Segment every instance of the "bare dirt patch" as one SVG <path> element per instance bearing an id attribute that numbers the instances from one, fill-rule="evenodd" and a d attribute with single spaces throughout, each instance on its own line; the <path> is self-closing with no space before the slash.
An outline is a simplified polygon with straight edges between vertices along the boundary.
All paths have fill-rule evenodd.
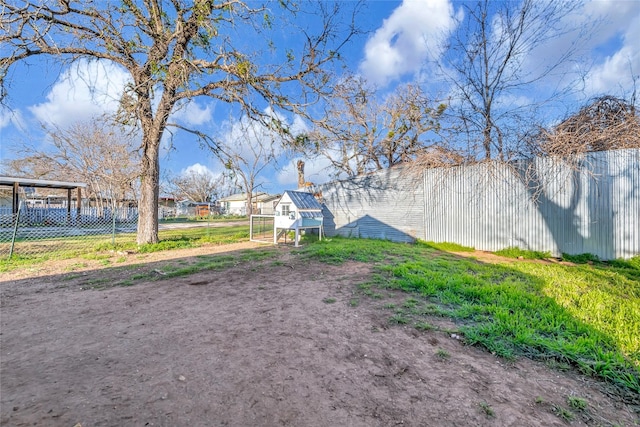
<path id="1" fill-rule="evenodd" d="M 0 425 L 94 426 L 394 426 L 467 426 L 472 425 L 563 426 L 573 416 L 572 425 L 639 425 L 640 421 L 631 408 L 602 392 L 598 383 L 570 372 L 558 372 L 525 358 L 509 364 L 442 331 L 419 331 L 409 325 L 392 325 L 384 305 L 403 295 L 389 293 L 377 299 L 364 296 L 357 285 L 367 280 L 372 267 L 359 263 L 330 266 L 301 259 L 293 248 L 276 248 L 274 256 L 258 261 L 239 262 L 224 270 L 203 272 L 174 278 L 150 277 L 127 287 L 109 287 L 129 271 L 112 267 L 99 269 L 91 262 L 43 267 L 37 273 L 8 273 L 0 277 Z M 144 271 L 161 271 L 166 262 L 189 264 L 221 247 L 181 251 L 177 260 L 164 254 L 142 259 L 128 259 L 121 264 L 144 262 Z M 587 405 L 585 409 L 570 408 L 569 397 L 583 398 Z M 87 289 L 86 285 L 107 278 L 103 290 Z M 254 245 L 239 245 L 225 249 L 242 250 Z"/>

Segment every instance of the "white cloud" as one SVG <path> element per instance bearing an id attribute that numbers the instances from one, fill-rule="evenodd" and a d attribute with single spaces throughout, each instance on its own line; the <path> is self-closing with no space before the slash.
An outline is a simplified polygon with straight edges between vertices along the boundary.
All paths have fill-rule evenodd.
<path id="1" fill-rule="evenodd" d="M 0 130 L 11 125 L 17 128 L 21 129 L 25 129 L 25 122 L 22 114 L 20 110 L 12 110 L 6 107 L 7 106 L 0 105 Z"/>
<path id="2" fill-rule="evenodd" d="M 221 146 L 226 147 L 226 151 L 231 151 L 240 156 L 249 162 L 255 161 L 257 156 L 264 155 L 268 147 L 272 146 L 276 138 L 274 134 L 261 124 L 244 117 L 239 120 L 228 121 L 223 126 L 223 131 L 221 135 Z"/>
<path id="3" fill-rule="evenodd" d="M 208 161 L 204 164 L 197 162 L 189 165 L 181 169 L 177 175 L 180 176 L 186 176 L 190 174 L 203 175 L 208 176 L 213 179 L 218 179 L 222 177 L 225 171 L 223 166 L 218 162 L 212 161 Z M 172 175 L 172 172 L 169 172 L 169 175 Z"/>
<path id="4" fill-rule="evenodd" d="M 80 60 L 62 73 L 47 95 L 46 101 L 28 108 L 37 119 L 43 122 L 63 127 L 71 123 L 90 118 L 105 113 L 115 112 L 121 95 L 129 76 L 124 70 L 110 62 L 93 60 L 94 61 Z"/>
<path id="5" fill-rule="evenodd" d="M 195 163 L 183 169 L 180 173 L 182 175 L 186 175 L 192 173 L 199 175 L 207 175 L 214 178 L 218 177 L 221 175 L 219 172 L 215 172 L 208 167 L 199 163 Z"/>
<path id="6" fill-rule="evenodd" d="M 367 42 L 365 46 L 365 57 L 360 66 L 360 70 L 367 79 L 375 84 L 383 86 L 403 75 L 418 72 L 426 60 L 436 60 L 441 54 L 440 39 L 457 26 L 453 8 L 449 0 L 404 0 L 383 23 L 380 27 Z"/>
<path id="7" fill-rule="evenodd" d="M 622 18 L 617 22 L 626 24 L 621 28 L 622 36 L 622 42 L 620 47 L 595 64 L 586 77 L 586 86 L 587 94 L 591 96 L 603 94 L 610 94 L 620 96 L 628 96 L 633 89 L 633 76 L 640 76 L 640 34 L 640 7 L 637 8 L 629 21 L 629 16 Z M 639 7 L 640 3 L 628 2 L 628 3 L 636 3 Z"/>
<path id="8" fill-rule="evenodd" d="M 286 154 L 286 144 L 278 133 L 270 129 L 263 124 L 248 118 L 245 116 L 238 120 L 234 119 L 224 122 L 219 133 L 219 137 L 221 144 L 250 162 L 253 162 L 257 156 L 261 156 L 268 152 L 272 151 L 277 159 Z M 264 113 L 281 121 L 283 126 L 287 127 L 292 135 L 297 135 L 308 131 L 308 127 L 302 118 L 295 116 L 291 122 L 282 115 L 267 109 Z"/>
<path id="9" fill-rule="evenodd" d="M 297 135 L 308 132 L 309 128 L 305 122 L 300 116 L 296 115 L 293 121 L 290 126 L 290 130 L 291 134 L 296 135 Z"/>
<path id="10" fill-rule="evenodd" d="M 560 30 L 563 34 L 532 50 L 523 67 L 534 74 L 556 62 L 561 55 L 572 49 L 575 55 L 571 62 L 567 62 L 541 83 L 551 87 L 564 88 L 578 78 L 584 78 L 584 90 L 587 97 L 605 93 L 620 95 L 630 92 L 632 84 L 632 74 L 640 75 L 640 1 L 595 0 L 586 2 L 563 19 Z"/>
<path id="11" fill-rule="evenodd" d="M 600 44 L 604 43 L 612 37 L 629 28 L 633 27 L 640 13 L 640 2 L 635 1 L 603 0 L 593 0 L 586 3 L 583 10 L 578 10 L 575 18 L 580 22 L 588 20 L 592 21 L 597 20 L 601 21 L 598 27 L 598 31 L 594 34 L 592 39 L 594 44 Z M 633 40 L 628 41 L 633 43 Z"/>
<path id="12" fill-rule="evenodd" d="M 180 121 L 189 126 L 198 126 L 211 121 L 213 114 L 212 108 L 209 104 L 202 106 L 194 101 L 189 101 L 180 108 L 177 109 L 173 115 L 173 118 Z"/>

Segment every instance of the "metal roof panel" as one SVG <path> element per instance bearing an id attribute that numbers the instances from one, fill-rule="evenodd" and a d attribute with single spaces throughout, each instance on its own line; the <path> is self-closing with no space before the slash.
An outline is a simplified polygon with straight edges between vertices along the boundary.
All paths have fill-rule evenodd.
<path id="1" fill-rule="evenodd" d="M 311 193 L 306 192 L 292 191 L 287 191 L 284 193 L 287 193 L 298 210 L 304 209 L 305 210 L 320 210 L 323 208 L 320 204 Z"/>
<path id="2" fill-rule="evenodd" d="M 323 216 L 321 211 L 299 211 L 300 216 L 303 218 L 320 218 Z"/>

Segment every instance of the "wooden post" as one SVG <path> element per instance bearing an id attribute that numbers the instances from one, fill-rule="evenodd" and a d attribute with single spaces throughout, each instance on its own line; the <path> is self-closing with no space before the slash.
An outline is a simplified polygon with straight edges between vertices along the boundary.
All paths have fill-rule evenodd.
<path id="1" fill-rule="evenodd" d="M 77 202 L 76 211 L 77 217 L 76 215 L 76 220 L 79 224 L 81 221 L 81 204 L 82 192 L 81 187 L 77 187 Z"/>
<path id="2" fill-rule="evenodd" d="M 14 182 L 13 184 L 12 205 L 12 212 L 14 215 L 18 212 L 19 206 L 19 186 L 18 182 Z"/>
<path id="3" fill-rule="evenodd" d="M 71 189 L 67 189 L 67 223 L 68 225 L 71 224 L 71 204 L 72 198 L 71 193 Z"/>

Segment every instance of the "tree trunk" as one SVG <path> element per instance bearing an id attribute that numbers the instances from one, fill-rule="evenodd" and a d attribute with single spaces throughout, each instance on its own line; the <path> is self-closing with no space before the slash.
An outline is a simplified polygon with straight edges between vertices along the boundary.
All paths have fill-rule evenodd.
<path id="1" fill-rule="evenodd" d="M 248 192 L 247 195 L 247 199 L 246 206 L 247 204 L 246 211 L 246 215 L 250 217 L 253 213 L 253 209 L 252 200 L 253 202 L 252 192 Z"/>
<path id="2" fill-rule="evenodd" d="M 485 157 L 486 160 L 491 159 L 491 129 L 490 125 L 486 125 L 483 130 L 483 146 Z"/>
<path id="3" fill-rule="evenodd" d="M 298 181 L 298 189 L 303 189 L 305 186 L 305 179 L 304 172 L 305 162 L 301 160 L 297 160 Z"/>
<path id="4" fill-rule="evenodd" d="M 157 141 L 145 141 L 141 162 L 142 170 L 141 178 L 140 199 L 138 205 L 138 217 L 137 240 L 138 245 L 158 242 L 158 216 L 159 180 L 159 137 Z M 154 139 L 145 135 L 143 139 Z"/>

